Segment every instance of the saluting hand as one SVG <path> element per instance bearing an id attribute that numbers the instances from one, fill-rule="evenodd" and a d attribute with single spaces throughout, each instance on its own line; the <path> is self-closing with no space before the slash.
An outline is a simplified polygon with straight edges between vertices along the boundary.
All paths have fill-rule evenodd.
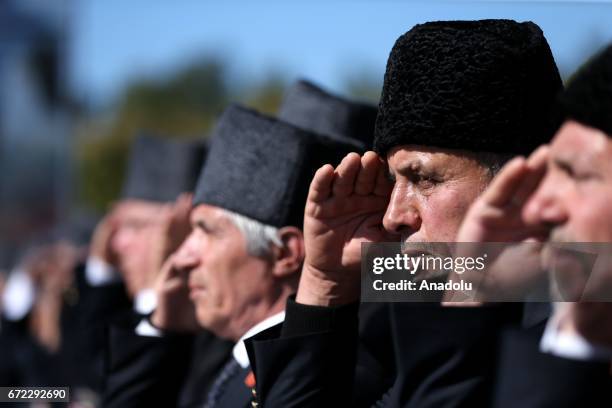
<path id="1" fill-rule="evenodd" d="M 146 264 L 148 268 L 146 282 L 152 285 L 155 281 L 163 265 L 170 255 L 176 251 L 187 237 L 191 231 L 191 227 L 189 219 L 191 208 L 192 198 L 192 194 L 188 193 L 184 193 L 179 196 L 175 202 L 164 207 L 153 225 L 149 236 L 150 242 L 150 249 L 147 254 L 148 258 Z"/>
<path id="2" fill-rule="evenodd" d="M 533 152 L 529 158 L 517 157 L 508 162 L 497 175 L 486 190 L 479 196 L 469 209 L 461 225 L 456 240 L 457 244 L 455 256 L 474 257 L 487 253 L 487 268 L 485 272 L 468 272 L 461 276 L 463 280 L 471 280 L 479 286 L 478 300 L 484 301 L 491 300 L 518 299 L 520 294 L 537 284 L 541 284 L 546 275 L 540 266 L 540 254 L 541 246 L 537 243 L 546 239 L 549 231 L 545 226 L 527 224 L 522 214 L 524 206 L 535 191 L 545 175 L 549 149 L 545 144 Z M 491 246 L 465 243 L 508 243 L 508 246 Z M 445 300 L 457 300 L 456 294 L 446 293 Z M 512 243 L 528 242 L 528 245 L 512 245 Z"/>
<path id="3" fill-rule="evenodd" d="M 157 297 L 157 305 L 155 310 L 151 317 L 151 323 L 155 326 L 163 330 L 178 332 L 196 332 L 200 327 L 197 321 L 195 311 L 195 307 L 189 296 L 189 288 L 188 284 L 189 274 L 189 270 L 183 267 L 172 254 L 164 264 L 158 277 L 155 286 L 155 290 Z"/>
<path id="4" fill-rule="evenodd" d="M 361 242 L 380 242 L 395 239 L 382 228 L 382 219 L 389 201 L 392 185 L 385 175 L 385 165 L 375 152 L 367 152 L 361 157 L 355 153 L 349 153 L 335 169 L 329 164 L 322 167 L 317 171 L 311 183 L 305 209 L 304 228 L 305 250 L 305 261 L 296 300 L 300 303 L 324 306 L 349 303 L 357 299 L 359 295 L 360 276 Z"/>
<path id="5" fill-rule="evenodd" d="M 110 244 L 112 236 L 113 236 L 119 227 L 119 219 L 117 209 L 116 207 L 98 223 L 93 234 L 90 249 L 90 255 L 103 261 L 112 266 L 117 267 L 118 259 Z"/>
<path id="6" fill-rule="evenodd" d="M 471 206 L 464 219 L 457 235 L 457 242 L 518 242 L 531 237 L 545 237 L 549 231 L 539 225 L 528 225 L 522 216 L 522 211 L 525 204 L 538 187 L 546 172 L 546 165 L 549 152 L 548 146 L 544 145 L 534 151 L 528 159 L 517 157 L 507 163 L 483 193 Z"/>

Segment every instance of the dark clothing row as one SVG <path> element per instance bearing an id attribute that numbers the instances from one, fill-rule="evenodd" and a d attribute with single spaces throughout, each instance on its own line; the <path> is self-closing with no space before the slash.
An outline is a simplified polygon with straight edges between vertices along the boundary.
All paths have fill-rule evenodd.
<path id="1" fill-rule="evenodd" d="M 137 335 L 135 328 L 141 316 L 132 316 L 115 322 L 111 325 L 107 356 L 108 368 L 106 386 L 104 392 L 104 407 L 148 407 L 152 406 L 183 407 L 202 407 L 205 401 L 210 387 L 230 355 L 232 342 L 221 340 L 208 331 L 202 331 L 196 335 L 176 334 L 165 333 L 162 337 Z M 246 397 L 250 402 L 250 389 L 243 385 Z M 232 392 L 236 397 L 239 393 Z"/>
<path id="2" fill-rule="evenodd" d="M 104 376 L 104 356 L 106 345 L 106 327 L 113 318 L 131 309 L 131 303 L 126 294 L 124 285 L 120 282 L 101 286 L 91 286 L 85 280 L 84 265 L 80 265 L 75 269 L 73 285 L 66 293 L 63 299 L 60 324 L 61 341 L 59 350 L 54 353 L 49 352 L 36 341 L 29 333 L 29 315 L 16 322 L 3 322 L 3 330 L 0 336 L 2 355 L 0 359 L 0 385 L 15 386 L 69 386 L 73 388 L 85 388 L 97 392 L 101 392 Z"/>
<path id="3" fill-rule="evenodd" d="M 357 304 L 331 308 L 324 308 L 300 305 L 289 299 L 285 323 L 261 333 L 247 341 L 247 347 L 257 380 L 257 397 L 260 404 L 267 407 L 335 407 L 339 406 L 434 407 L 485 407 L 610 406 L 612 395 L 605 396 L 612 388 L 609 364 L 574 361 L 544 354 L 539 351 L 539 341 L 544 325 L 543 320 L 523 328 L 520 323 L 525 318 L 522 304 L 501 304 L 482 307 L 450 308 L 434 304 L 396 303 L 387 305 L 373 304 L 365 307 L 380 309 L 372 323 L 382 325 L 385 313 L 389 322 L 390 336 L 381 331 L 376 343 L 359 336 Z M 394 363 L 390 368 L 396 371 L 395 380 L 389 385 L 389 353 L 392 349 Z"/>

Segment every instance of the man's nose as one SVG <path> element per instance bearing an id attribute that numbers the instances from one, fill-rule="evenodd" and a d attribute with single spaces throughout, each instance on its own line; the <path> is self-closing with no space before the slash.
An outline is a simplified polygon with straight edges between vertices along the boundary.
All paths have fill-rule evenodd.
<path id="1" fill-rule="evenodd" d="M 525 222 L 532 225 L 547 225 L 551 226 L 563 224 L 567 220 L 568 216 L 566 209 L 566 204 L 563 195 L 568 186 L 550 176 L 546 176 L 538 188 L 525 205 L 522 212 L 522 216 Z"/>
<path id="2" fill-rule="evenodd" d="M 390 233 L 399 235 L 412 234 L 420 229 L 422 220 L 412 197 L 410 193 L 404 188 L 394 186 L 387 209 L 383 218 L 383 227 Z"/>
<path id="3" fill-rule="evenodd" d="M 111 242 L 110 242 L 112 250 L 118 253 L 122 253 L 129 250 L 133 242 L 133 235 L 132 231 L 128 228 L 123 227 L 118 229 L 111 237 Z"/>
<path id="4" fill-rule="evenodd" d="M 176 252 L 173 256 L 173 262 L 175 267 L 181 269 L 192 268 L 198 265 L 200 261 L 201 255 L 201 250 L 197 244 L 197 241 L 192 233 L 183 243 Z"/>

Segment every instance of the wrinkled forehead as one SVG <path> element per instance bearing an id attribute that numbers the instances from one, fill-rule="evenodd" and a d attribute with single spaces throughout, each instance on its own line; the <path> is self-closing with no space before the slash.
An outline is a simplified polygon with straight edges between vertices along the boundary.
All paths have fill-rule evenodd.
<path id="1" fill-rule="evenodd" d="M 232 241 L 244 244 L 245 233 L 238 222 L 231 213 L 221 207 L 213 206 L 206 204 L 199 204 L 192 209 L 190 216 L 190 222 L 194 232 L 197 231 L 213 234 L 218 237 L 231 238 Z"/>
<path id="2" fill-rule="evenodd" d="M 553 161 L 561 161 L 579 166 L 612 170 L 612 138 L 600 130 L 595 128 L 590 127 L 573 120 L 568 120 L 560 127 L 552 141 L 550 159 Z"/>
<path id="3" fill-rule="evenodd" d="M 466 150 L 450 149 L 420 145 L 402 145 L 395 147 L 388 152 L 386 159 L 390 172 L 401 172 L 407 170 L 417 170 L 430 168 L 434 170 L 454 173 L 477 167 L 479 163 L 477 159 L 478 153 Z"/>
<path id="4" fill-rule="evenodd" d="M 226 212 L 223 208 L 206 204 L 197 204 L 192 210 L 190 215 L 190 219 L 192 223 L 204 221 L 211 223 L 221 224 L 222 223 L 224 224 L 230 220 Z"/>

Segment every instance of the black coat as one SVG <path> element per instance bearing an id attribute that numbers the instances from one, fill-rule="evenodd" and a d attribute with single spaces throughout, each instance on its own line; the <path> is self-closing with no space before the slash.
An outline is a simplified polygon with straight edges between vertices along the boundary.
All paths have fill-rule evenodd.
<path id="1" fill-rule="evenodd" d="M 610 374 L 610 362 L 587 362 L 563 358 L 540 352 L 539 347 L 541 336 L 541 330 L 513 330 L 505 334 L 501 349 L 493 404 L 495 408 L 517 407 L 536 408 L 553 407 L 557 408 L 590 407 L 612 407 L 612 378 Z"/>
<path id="2" fill-rule="evenodd" d="M 246 368 L 241 367 L 238 371 L 229 381 L 224 388 L 221 396 L 214 408 L 251 408 L 251 403 L 253 400 L 252 388 L 247 385 L 246 380 L 251 372 L 250 367 Z M 197 407 L 201 408 L 202 404 Z"/>
<path id="3" fill-rule="evenodd" d="M 108 329 L 110 322 L 132 310 L 132 303 L 128 296 L 123 282 L 116 282 L 99 286 L 92 286 L 86 283 L 84 266 L 78 266 L 75 275 L 75 282 L 65 298 L 61 314 L 61 327 L 62 339 L 59 353 L 66 382 L 70 387 L 86 388 L 101 394 L 104 378 L 104 359 Z"/>
<path id="4" fill-rule="evenodd" d="M 71 287 L 64 295 L 60 320 L 61 342 L 59 351 L 55 353 L 48 352 L 30 335 L 28 326 L 30 318 L 29 313 L 19 322 L 3 322 L 3 330 L 0 336 L 2 355 L 0 359 L 0 383 L 5 384 L 27 386 L 69 386 L 75 388 L 87 388 L 97 392 L 101 391 L 103 375 L 103 357 L 105 349 L 105 332 L 108 322 L 116 316 L 131 310 L 131 302 L 128 298 L 124 286 L 121 282 L 100 286 L 89 286 L 85 279 L 84 265 L 78 265 L 74 272 L 74 281 Z"/>
<path id="5" fill-rule="evenodd" d="M 117 322 L 111 326 L 108 343 L 106 380 L 103 401 L 103 407 L 148 407 L 152 406 L 177 407 L 199 407 L 204 403 L 209 388 L 231 351 L 232 343 L 219 339 L 205 330 L 196 335 L 165 334 L 161 337 L 140 336 L 134 332 L 140 316 L 133 316 Z"/>
<path id="6" fill-rule="evenodd" d="M 390 388 L 395 377 L 395 364 L 390 330 L 389 309 L 385 304 L 364 304 L 358 309 L 357 305 L 331 309 L 302 307 L 290 299 L 287 304 L 285 324 L 275 326 L 247 340 L 246 344 L 257 382 L 258 401 L 264 406 L 278 407 L 319 406 L 352 406 L 369 407 Z M 358 314 L 362 317 L 358 322 Z"/>
<path id="7" fill-rule="evenodd" d="M 63 385 L 63 376 L 58 376 L 58 370 L 61 370 L 61 364 L 57 357 L 51 354 L 30 336 L 25 325 L 27 321 L 12 322 L 3 320 L 0 335 L 0 386 L 56 386 Z"/>
<path id="8" fill-rule="evenodd" d="M 485 406 L 490 401 L 500 334 L 505 326 L 520 323 L 522 305 L 507 305 L 477 308 L 444 308 L 437 304 L 409 303 L 379 306 L 379 311 L 364 318 L 375 320 L 361 324 L 361 328 L 370 327 L 368 331 L 360 332 L 357 320 L 357 305 L 349 305 L 336 308 L 320 308 L 298 305 L 290 299 L 287 305 L 287 313 L 284 325 L 270 329 L 248 340 L 247 347 L 256 377 L 258 400 L 263 406 L 295 407 L 370 406 L 376 403 L 386 406 L 440 407 L 449 406 Z M 372 331 L 373 326 L 387 327 L 386 318 L 389 330 Z M 387 362 L 391 355 L 395 364 Z M 389 383 L 388 378 L 394 378 L 394 382 Z"/>

